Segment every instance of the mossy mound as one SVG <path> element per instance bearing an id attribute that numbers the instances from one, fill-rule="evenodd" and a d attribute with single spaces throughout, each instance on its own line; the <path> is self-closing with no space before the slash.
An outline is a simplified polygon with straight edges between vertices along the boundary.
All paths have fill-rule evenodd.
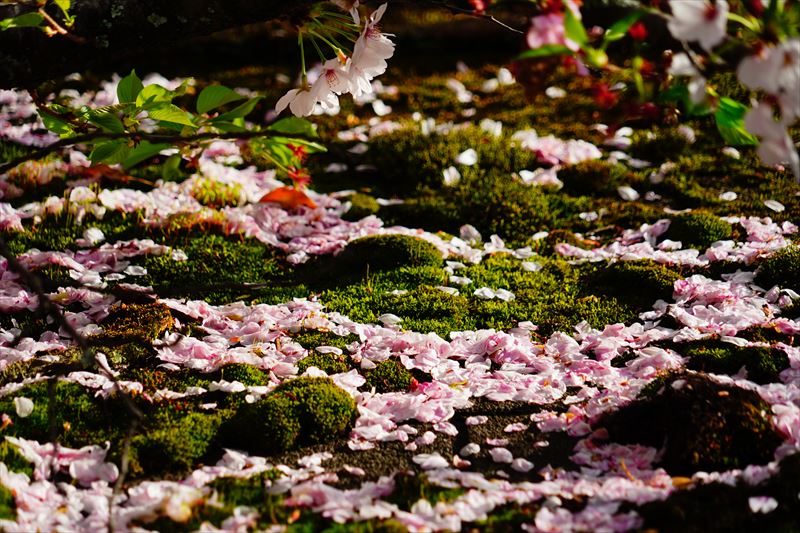
<path id="1" fill-rule="evenodd" d="M 0 462 L 5 464 L 9 471 L 23 473 L 32 478 L 34 469 L 32 463 L 29 461 L 21 454 L 16 446 L 7 440 L 3 439 L 0 443 Z M 2 508 L 2 498 L 0 498 L 0 508 Z"/>
<path id="2" fill-rule="evenodd" d="M 688 139 L 675 128 L 665 128 L 651 131 L 636 131 L 632 137 L 632 143 L 630 148 L 630 152 L 633 157 L 649 161 L 656 164 L 664 162 L 677 155 L 685 152 L 691 144 Z"/>
<path id="3" fill-rule="evenodd" d="M 638 308 L 648 308 L 659 299 L 670 301 L 672 296 L 674 283 L 683 277 L 677 270 L 648 260 L 639 261 L 621 261 L 601 266 L 587 277 L 588 284 L 592 292 L 614 296 Z"/>
<path id="4" fill-rule="evenodd" d="M 160 296 L 185 297 L 204 300 L 214 304 L 229 303 L 238 300 L 278 303 L 294 297 L 308 295 L 303 286 L 299 284 L 291 285 L 287 283 L 285 266 L 280 262 L 280 254 L 274 248 L 256 241 L 238 236 L 226 236 L 213 232 L 182 231 L 174 234 L 164 236 L 166 243 L 184 251 L 189 258 L 184 261 L 175 261 L 168 254 L 159 256 L 147 256 L 142 263 L 149 273 L 140 279 L 140 284 L 153 286 Z"/>
<path id="5" fill-rule="evenodd" d="M 716 241 L 732 239 L 733 230 L 730 224 L 724 221 L 717 216 L 707 212 L 693 212 L 681 214 L 672 219 L 669 227 L 663 237 L 675 241 L 680 241 L 684 247 L 694 247 L 703 251 Z"/>
<path id="6" fill-rule="evenodd" d="M 768 289 L 776 285 L 782 288 L 789 288 L 800 292 L 800 245 L 795 244 L 780 250 L 768 257 L 761 263 L 757 271 L 756 282 Z"/>
<path id="7" fill-rule="evenodd" d="M 222 413 L 192 413 L 175 415 L 166 410 L 155 414 L 155 419 L 148 421 L 149 429 L 131 440 L 130 463 L 131 472 L 135 475 L 148 474 L 159 472 L 168 472 L 179 475 L 189 473 L 207 454 L 213 448 L 216 434 L 223 421 Z"/>
<path id="8" fill-rule="evenodd" d="M 244 191 L 241 186 L 237 183 L 230 184 L 207 178 L 202 178 L 195 183 L 191 190 L 191 194 L 200 204 L 217 209 L 230 206 L 239 206 L 245 199 Z"/>
<path id="9" fill-rule="evenodd" d="M 323 371 L 329 375 L 348 372 L 350 368 L 347 356 L 343 354 L 327 353 L 311 353 L 306 357 L 297 362 L 298 373 L 303 374 L 311 367 L 315 367 Z"/>
<path id="10" fill-rule="evenodd" d="M 140 342 L 149 342 L 160 337 L 165 332 L 173 326 L 174 320 L 168 307 L 161 303 L 139 304 L 127 304 L 123 303 L 118 306 L 112 308 L 109 314 L 100 324 L 103 328 L 103 332 L 93 337 L 96 342 L 111 342 L 118 343 L 135 341 Z"/>
<path id="11" fill-rule="evenodd" d="M 748 379 L 757 383 L 765 384 L 779 381 L 779 373 L 790 366 L 787 354 L 783 351 L 772 347 L 739 347 L 732 344 L 719 341 L 710 341 L 699 341 L 690 343 L 684 347 L 679 344 L 676 348 L 681 354 L 690 358 L 686 368 L 712 373 L 733 375 L 738 373 L 742 367 L 746 368 Z"/>
<path id="12" fill-rule="evenodd" d="M 358 278 L 371 273 L 395 269 L 402 266 L 410 267 L 425 266 L 438 266 L 442 264 L 443 255 L 434 245 L 422 239 L 406 235 L 390 234 L 363 237 L 352 241 L 335 257 L 321 260 L 325 266 L 321 268 L 325 273 L 334 276 L 336 280 Z"/>
<path id="13" fill-rule="evenodd" d="M 702 533 L 713 531 L 748 533 L 753 531 L 788 532 L 800 531 L 800 499 L 797 495 L 800 490 L 800 454 L 795 454 L 781 461 L 777 475 L 756 486 L 741 485 L 733 486 L 720 483 L 700 484 L 687 489 L 675 491 L 667 500 L 648 503 L 639 508 L 638 512 L 644 519 L 643 530 L 655 529 L 667 533 Z M 768 513 L 754 513 L 750 510 L 749 498 L 755 496 L 771 496 L 779 503 L 776 509 Z"/>
<path id="14" fill-rule="evenodd" d="M 366 375 L 366 386 L 377 389 L 376 391 L 382 393 L 408 390 L 411 386 L 414 378 L 410 372 L 397 359 L 390 359 L 379 363 Z"/>
<path id="15" fill-rule="evenodd" d="M 352 426 L 357 414 L 354 400 L 328 378 L 300 377 L 283 383 L 263 399 L 255 403 L 242 406 L 226 432 L 226 436 L 232 439 L 232 443 L 251 452 L 267 455 L 278 453 L 301 446 L 322 443 L 345 435 Z"/>
<path id="16" fill-rule="evenodd" d="M 435 190 L 443 188 L 443 171 L 451 166 L 457 167 L 466 179 L 478 169 L 496 169 L 507 176 L 521 169 L 530 168 L 537 163 L 535 154 L 514 145 L 507 136 L 495 137 L 475 126 L 466 127 L 447 134 L 436 134 L 424 135 L 416 123 L 414 126 L 376 137 L 370 143 L 370 149 L 365 155 L 365 160 L 378 168 L 382 180 L 378 185 L 386 194 L 411 193 L 426 186 Z M 477 152 L 477 164 L 473 167 L 457 164 L 456 157 L 469 148 Z"/>
<path id="17" fill-rule="evenodd" d="M 352 334 L 345 336 L 338 335 L 332 332 L 315 330 L 303 329 L 291 338 L 305 348 L 311 350 L 320 346 L 331 346 L 345 350 L 349 344 L 359 340 L 359 336 Z"/>
<path id="18" fill-rule="evenodd" d="M 342 216 L 346 220 L 355 221 L 360 220 L 368 216 L 378 213 L 381 207 L 375 198 L 369 195 L 361 193 L 356 193 L 346 198 L 351 204 L 349 210 Z"/>
<path id="19" fill-rule="evenodd" d="M 698 470 L 713 471 L 744 467 L 751 464 L 764 464 L 772 459 L 774 450 L 783 441 L 767 417 L 770 407 L 754 392 L 731 386 L 721 385 L 700 374 L 677 374 L 664 379 L 657 390 L 644 391 L 637 400 L 616 412 L 607 415 L 596 425 L 607 428 L 612 441 L 623 443 L 638 443 L 658 448 L 665 448 L 661 464 L 672 475 L 691 475 Z"/>
<path id="20" fill-rule="evenodd" d="M 237 381 L 247 386 L 264 386 L 270 383 L 269 373 L 262 370 L 252 365 L 237 363 L 232 363 L 221 367 L 218 372 L 219 378 L 230 382 Z"/>
<path id="21" fill-rule="evenodd" d="M 635 188 L 644 181 L 641 176 L 633 172 L 627 167 L 621 164 L 612 164 L 599 160 L 589 160 L 577 164 L 564 167 L 558 171 L 558 177 L 564 184 L 565 192 L 575 195 L 600 195 L 614 197 L 618 196 L 617 188 L 621 186 L 631 186 Z"/>

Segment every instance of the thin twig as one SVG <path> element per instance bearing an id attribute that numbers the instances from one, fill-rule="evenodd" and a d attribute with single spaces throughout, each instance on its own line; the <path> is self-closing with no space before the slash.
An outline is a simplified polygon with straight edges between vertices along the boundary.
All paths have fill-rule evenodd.
<path id="1" fill-rule="evenodd" d="M 0 174 L 4 173 L 22 163 L 40 159 L 63 148 L 102 139 L 108 140 L 127 139 L 139 142 L 146 141 L 153 143 L 190 143 L 203 140 L 218 139 L 248 139 L 262 137 L 281 137 L 318 142 L 319 139 L 297 134 L 292 134 L 271 130 L 243 131 L 241 132 L 227 132 L 221 133 L 205 132 L 187 136 L 143 133 L 139 132 L 126 132 L 120 133 L 96 132 L 63 139 L 25 155 L 14 159 L 0 165 Z"/>
<path id="2" fill-rule="evenodd" d="M 510 26 L 495 17 L 484 12 L 480 12 L 451 5 L 441 0 L 428 0 L 428 2 L 448 10 L 454 14 L 463 14 L 478 18 L 481 18 L 489 20 L 499 25 L 504 28 L 519 34 L 524 34 L 525 32 Z"/>

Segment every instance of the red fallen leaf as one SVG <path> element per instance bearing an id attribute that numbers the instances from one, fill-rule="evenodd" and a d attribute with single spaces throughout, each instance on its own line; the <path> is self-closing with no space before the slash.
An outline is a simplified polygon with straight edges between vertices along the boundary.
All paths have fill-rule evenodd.
<path id="1" fill-rule="evenodd" d="M 293 209 L 302 206 L 312 208 L 316 208 L 317 204 L 302 191 L 291 187 L 278 187 L 265 195 L 258 201 L 261 203 L 271 202 L 276 203 L 287 209 Z"/>

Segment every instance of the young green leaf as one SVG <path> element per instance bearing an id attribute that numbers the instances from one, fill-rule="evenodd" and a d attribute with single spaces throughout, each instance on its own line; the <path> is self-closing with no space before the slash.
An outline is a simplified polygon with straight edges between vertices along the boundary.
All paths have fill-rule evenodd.
<path id="1" fill-rule="evenodd" d="M 95 112 L 91 113 L 88 119 L 89 122 L 99 127 L 107 132 L 114 133 L 120 133 L 124 132 L 124 126 L 120 119 L 116 115 L 109 113 L 99 113 Z"/>
<path id="2" fill-rule="evenodd" d="M 122 167 L 126 170 L 156 155 L 163 150 L 171 147 L 171 145 L 164 143 L 152 144 L 146 141 L 142 141 L 128 153 L 126 158 L 122 162 Z"/>
<path id="3" fill-rule="evenodd" d="M 161 173 L 163 181 L 175 181 L 179 179 L 181 175 L 180 166 L 182 159 L 181 154 L 174 154 L 167 159 L 163 164 Z"/>
<path id="4" fill-rule="evenodd" d="M 267 129 L 281 133 L 292 134 L 298 134 L 313 137 L 317 136 L 317 132 L 313 124 L 307 120 L 297 117 L 289 117 L 279 120 L 270 125 Z"/>
<path id="5" fill-rule="evenodd" d="M 44 20 L 43 16 L 38 13 L 25 13 L 27 14 L 20 15 L 16 17 L 8 18 L 0 20 L 0 30 L 4 31 L 13 28 L 37 27 L 43 24 Z"/>
<path id="6" fill-rule="evenodd" d="M 120 139 L 116 139 L 96 144 L 89 157 L 93 164 L 97 164 L 103 162 L 111 164 L 120 162 L 126 158 L 130 149 L 127 145 L 127 141 Z"/>
<path id="7" fill-rule="evenodd" d="M 163 102 L 154 105 L 148 108 L 148 115 L 151 119 L 168 122 L 176 124 L 188 126 L 194 128 L 196 127 L 192 121 L 193 116 L 189 113 L 170 103 Z"/>
<path id="8" fill-rule="evenodd" d="M 136 106 L 144 106 L 149 104 L 165 102 L 169 103 L 177 96 L 175 92 L 171 91 L 160 85 L 156 84 L 152 84 L 143 88 L 137 96 L 136 101 Z"/>
<path id="9" fill-rule="evenodd" d="M 641 11 L 635 11 L 610 26 L 606 31 L 603 38 L 604 46 L 611 42 L 617 41 L 625 37 L 626 34 L 630 27 L 638 21 L 645 13 Z"/>
<path id="10" fill-rule="evenodd" d="M 248 115 L 254 109 L 257 104 L 263 97 L 259 96 L 250 99 L 228 112 L 215 117 L 221 121 L 229 121 L 235 118 L 242 118 Z"/>
<path id="11" fill-rule="evenodd" d="M 555 55 L 569 55 L 573 53 L 569 48 L 563 45 L 551 44 L 552 45 L 547 45 L 534 49 L 528 50 L 518 55 L 516 59 L 529 59 L 552 56 Z"/>
<path id="12" fill-rule="evenodd" d="M 134 69 L 131 73 L 120 81 L 117 87 L 117 95 L 120 103 L 127 103 L 136 101 L 137 97 L 143 88 L 143 84 L 136 74 Z"/>
<path id="13" fill-rule="evenodd" d="M 738 146 L 755 145 L 758 143 L 756 138 L 745 129 L 744 122 L 744 117 L 748 109 L 745 105 L 732 99 L 727 97 L 722 97 L 719 102 L 718 108 L 714 115 L 717 127 L 725 142 L 731 145 Z"/>
<path id="14" fill-rule="evenodd" d="M 585 29 L 582 24 L 582 23 L 574 14 L 571 9 L 567 8 L 564 13 L 564 24 L 565 36 L 582 47 L 588 43 L 588 36 Z"/>
<path id="15" fill-rule="evenodd" d="M 198 113 L 206 113 L 218 107 L 234 101 L 243 99 L 245 98 L 229 88 L 219 85 L 211 85 L 202 90 L 197 100 L 196 108 Z"/>
<path id="16" fill-rule="evenodd" d="M 66 122 L 49 114 L 43 112 L 41 109 L 37 110 L 37 111 L 43 123 L 48 130 L 59 135 L 67 135 L 73 133 L 72 127 Z"/>

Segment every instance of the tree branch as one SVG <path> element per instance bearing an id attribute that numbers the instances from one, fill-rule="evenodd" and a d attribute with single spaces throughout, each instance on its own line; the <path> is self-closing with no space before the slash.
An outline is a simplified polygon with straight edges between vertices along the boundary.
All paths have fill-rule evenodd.
<path id="1" fill-rule="evenodd" d="M 143 133 L 139 132 L 110 133 L 106 132 L 96 132 L 69 138 L 65 138 L 30 153 L 7 162 L 0 165 L 0 175 L 19 165 L 26 162 L 40 159 L 63 148 L 77 145 L 101 139 L 107 140 L 128 139 L 140 142 L 184 144 L 205 140 L 220 139 L 234 139 L 241 140 L 262 137 L 283 137 L 318 142 L 319 139 L 297 134 L 289 134 L 271 130 L 252 130 L 241 132 L 225 132 L 221 133 L 205 132 L 187 136 Z"/>

